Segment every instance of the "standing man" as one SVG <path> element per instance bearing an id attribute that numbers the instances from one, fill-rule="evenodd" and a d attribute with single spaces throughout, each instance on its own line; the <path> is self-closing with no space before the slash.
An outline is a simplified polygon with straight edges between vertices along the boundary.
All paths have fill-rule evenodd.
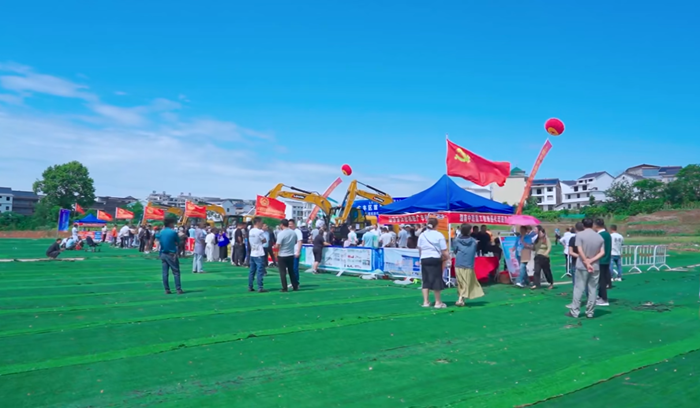
<path id="1" fill-rule="evenodd" d="M 569 269 L 569 242 L 572 236 L 573 229 L 566 229 L 563 238 L 558 239 L 559 243 L 563 246 L 564 250 L 563 250 L 565 261 L 565 266 L 566 276 L 573 277 L 573 269 Z"/>
<path id="2" fill-rule="evenodd" d="M 624 242 L 624 237 L 617 232 L 617 226 L 613 224 L 610 228 L 612 232 L 611 233 L 612 244 L 611 253 L 611 262 L 615 272 L 615 276 L 614 281 L 622 281 L 622 263 L 621 261 L 622 249 Z"/>
<path id="3" fill-rule="evenodd" d="M 357 235 L 355 231 L 355 226 L 350 224 L 349 229 L 347 241 L 347 245 L 346 246 L 352 247 L 356 247 L 358 243 L 358 240 Z"/>
<path id="4" fill-rule="evenodd" d="M 379 237 L 375 229 L 377 226 L 372 225 L 369 227 L 369 231 L 365 232 L 362 237 L 362 247 L 377 248 L 378 246 Z"/>
<path id="5" fill-rule="evenodd" d="M 594 227 L 595 231 L 598 232 L 604 241 L 604 246 L 605 254 L 600 260 L 600 273 L 599 292 L 598 290 L 599 297 L 596 303 L 597 306 L 609 306 L 608 299 L 607 290 L 612 288 L 610 269 L 612 242 L 611 235 L 606 231 L 604 221 L 603 219 L 599 218 L 595 220 Z"/>
<path id="6" fill-rule="evenodd" d="M 402 225 L 400 231 L 398 235 L 398 244 L 399 248 L 407 248 L 407 246 L 409 235 L 409 231 L 408 233 L 409 226 Z"/>
<path id="7" fill-rule="evenodd" d="M 203 224 L 199 224 L 195 230 L 195 235 L 194 239 L 195 241 L 193 257 L 193 273 L 206 273 L 203 269 L 203 264 L 206 251 L 206 233 L 203 228 Z"/>
<path id="8" fill-rule="evenodd" d="M 103 243 L 106 241 L 108 229 L 107 226 L 107 224 L 104 224 L 101 230 L 101 242 Z"/>
<path id="9" fill-rule="evenodd" d="M 130 231 L 128 224 L 125 224 L 120 230 L 119 234 L 120 242 L 120 246 L 122 249 L 128 247 L 128 242 Z"/>
<path id="10" fill-rule="evenodd" d="M 380 245 L 382 247 L 392 247 L 394 246 L 394 242 L 388 228 L 386 227 L 382 227 L 381 229 L 382 233 L 379 239 Z"/>
<path id="11" fill-rule="evenodd" d="M 257 274 L 257 286 L 260 293 L 266 292 L 263 287 L 263 277 L 265 274 L 265 264 L 266 266 L 264 245 L 267 241 L 264 236 L 264 233 L 262 229 L 262 219 L 259 217 L 255 217 L 253 223 L 253 227 L 249 232 L 250 259 L 249 260 L 250 266 L 248 283 L 249 291 L 255 291 L 253 286 L 255 278 Z"/>
<path id="12" fill-rule="evenodd" d="M 573 318 L 578 318 L 580 310 L 580 305 L 581 297 L 585 291 L 589 294 L 586 307 L 586 316 L 593 319 L 596 302 L 596 297 L 595 295 L 598 291 L 598 287 L 600 275 L 600 265 L 599 261 L 605 254 L 604 242 L 603 237 L 592 229 L 593 223 L 592 219 L 585 218 L 582 223 L 585 229 L 576 235 L 577 263 L 576 262 L 575 281 L 573 299 L 570 310 L 566 315 Z"/>
<path id="13" fill-rule="evenodd" d="M 269 226 L 267 224 L 263 224 L 263 232 L 264 236 L 267 241 L 264 245 L 266 260 L 268 255 L 272 262 L 272 266 L 275 267 L 277 266 L 277 261 L 273 249 L 276 242 L 276 238 L 274 233 L 269 230 Z"/>
<path id="14" fill-rule="evenodd" d="M 244 234 L 243 228 L 245 224 L 239 223 L 237 225 L 233 235 L 234 242 L 232 262 L 235 266 L 242 266 L 245 257 Z"/>
<path id="15" fill-rule="evenodd" d="M 195 236 L 196 230 L 195 225 L 191 225 L 188 231 L 188 234 L 189 238 L 195 238 Z"/>
<path id="16" fill-rule="evenodd" d="M 169 269 L 173 273 L 176 289 L 178 294 L 184 294 L 181 288 L 180 271 L 178 252 L 179 237 L 177 233 L 173 228 L 175 222 L 175 218 L 166 218 L 164 221 L 164 229 L 159 233 L 158 238 L 160 245 L 160 258 L 162 262 L 162 278 L 165 294 L 172 294 L 169 285 Z"/>
<path id="17" fill-rule="evenodd" d="M 303 236 L 301 231 L 296 228 L 296 223 L 293 219 L 289 219 L 289 228 L 296 234 L 297 240 L 295 248 L 294 269 L 294 278 L 296 281 L 298 286 L 300 281 L 299 276 L 299 259 L 301 251 L 303 240 Z"/>
<path id="18" fill-rule="evenodd" d="M 297 243 L 297 234 L 289 228 L 289 222 L 286 218 L 280 221 L 280 230 L 277 235 L 277 241 L 276 246 L 278 249 L 278 258 L 277 258 L 281 282 L 282 287 L 281 292 L 287 292 L 288 290 L 287 276 L 288 274 L 294 291 L 298 290 L 299 283 L 294 272 L 295 255 Z"/>
<path id="19" fill-rule="evenodd" d="M 77 223 L 74 223 L 73 227 L 71 230 L 71 238 L 75 241 L 77 242 L 79 240 L 78 225 Z"/>

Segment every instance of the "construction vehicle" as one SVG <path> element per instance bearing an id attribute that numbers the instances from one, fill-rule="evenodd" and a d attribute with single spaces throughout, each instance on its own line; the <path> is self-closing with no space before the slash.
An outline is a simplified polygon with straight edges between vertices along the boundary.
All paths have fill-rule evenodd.
<path id="1" fill-rule="evenodd" d="M 202 220 L 198 218 L 191 218 L 183 215 L 180 221 L 180 225 L 184 226 L 193 221 L 197 222 L 202 221 L 206 222 L 211 227 L 217 226 L 221 227 L 225 229 L 230 225 L 235 225 L 240 222 L 242 222 L 243 217 L 234 215 L 227 215 L 223 207 L 219 205 L 212 204 L 206 203 L 199 203 L 196 205 L 202 205 L 206 206 L 207 214 L 212 213 L 218 215 L 222 220 L 218 222 L 213 220 Z"/>
<path id="2" fill-rule="evenodd" d="M 299 201 L 306 202 L 317 205 L 325 215 L 326 224 L 330 226 L 330 221 L 335 217 L 343 217 L 334 219 L 336 227 L 336 237 L 341 238 L 346 237 L 349 230 L 349 225 L 355 225 L 358 232 L 358 238 L 362 234 L 361 230 L 372 224 L 361 209 L 357 208 L 351 208 L 347 210 L 342 207 L 333 207 L 330 201 L 317 192 L 311 192 L 291 186 L 287 186 L 282 183 L 280 183 L 267 193 L 266 196 L 272 198 L 284 198 Z M 285 187 L 293 191 L 284 191 Z"/>
<path id="3" fill-rule="evenodd" d="M 340 207 L 337 208 L 336 220 L 340 223 L 345 223 L 352 211 L 354 202 L 357 196 L 359 196 L 379 204 L 380 205 L 387 205 L 393 203 L 393 198 L 386 193 L 369 185 L 353 180 L 350 184 Z M 358 189 L 358 184 L 359 184 L 373 191 L 369 191 Z M 372 216 L 366 217 L 376 225 L 376 217 Z"/>

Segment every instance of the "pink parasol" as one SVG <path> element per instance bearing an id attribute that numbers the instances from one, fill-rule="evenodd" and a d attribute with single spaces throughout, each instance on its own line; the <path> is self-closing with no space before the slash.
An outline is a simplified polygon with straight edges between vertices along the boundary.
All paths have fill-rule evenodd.
<path id="1" fill-rule="evenodd" d="M 509 217 L 508 222 L 509 225 L 528 226 L 539 225 L 540 221 L 536 218 L 532 216 L 526 215 L 514 215 Z"/>

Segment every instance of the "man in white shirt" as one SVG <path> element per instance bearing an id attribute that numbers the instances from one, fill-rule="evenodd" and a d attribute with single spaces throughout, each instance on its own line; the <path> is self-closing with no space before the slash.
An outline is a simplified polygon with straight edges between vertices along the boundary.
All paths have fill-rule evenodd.
<path id="1" fill-rule="evenodd" d="M 297 237 L 297 243 L 295 244 L 294 265 L 294 277 L 298 285 L 299 283 L 299 259 L 302 247 L 303 239 L 303 235 L 301 231 L 296 226 L 296 222 L 292 219 L 290 219 L 288 224 L 290 229 L 294 232 Z"/>
<path id="2" fill-rule="evenodd" d="M 71 231 L 71 238 L 72 238 L 77 241 L 79 237 L 78 230 L 78 225 L 79 224 L 75 223 Z"/>
<path id="3" fill-rule="evenodd" d="M 288 291 L 287 275 L 289 275 L 292 287 L 294 291 L 298 290 L 298 282 L 294 274 L 294 264 L 295 254 L 298 240 L 297 235 L 293 230 L 289 229 L 289 221 L 285 219 L 280 221 L 280 225 L 278 229 L 276 245 L 275 245 L 278 249 L 278 254 L 277 258 L 283 293 Z"/>
<path id="4" fill-rule="evenodd" d="M 612 224 L 610 228 L 611 232 L 611 239 L 612 243 L 611 250 L 611 260 L 613 276 L 613 281 L 622 281 L 622 263 L 621 261 L 622 249 L 624 242 L 624 237 L 617 232 L 617 225 Z"/>
<path id="5" fill-rule="evenodd" d="M 357 235 L 355 231 L 355 227 L 351 224 L 349 227 L 348 237 L 346 242 L 347 243 L 343 245 L 347 247 L 354 246 L 352 247 L 357 246 L 358 242 L 358 240 Z"/>
<path id="6" fill-rule="evenodd" d="M 373 224 L 372 226 L 370 226 L 368 231 L 363 234 L 362 239 L 362 247 L 374 248 L 378 247 L 378 235 L 375 229 L 376 228 Z"/>
<path id="7" fill-rule="evenodd" d="M 382 227 L 382 233 L 379 240 L 380 242 L 380 246 L 383 247 L 391 247 L 393 246 L 393 242 L 392 237 L 387 227 Z"/>
<path id="8" fill-rule="evenodd" d="M 128 246 L 128 241 L 130 230 L 129 226 L 128 225 L 124 225 L 120 230 L 119 234 L 120 242 L 120 247 L 123 248 L 127 248 Z"/>
<path id="9" fill-rule="evenodd" d="M 106 224 L 102 227 L 101 232 L 101 241 L 103 244 L 106 240 L 107 234 L 108 229 Z"/>
<path id="10" fill-rule="evenodd" d="M 572 237 L 572 233 L 571 229 L 566 229 L 564 235 L 559 241 L 564 247 L 565 266 L 566 274 L 568 276 L 572 276 L 573 270 L 569 270 L 569 241 Z"/>
<path id="11" fill-rule="evenodd" d="M 402 225 L 400 231 L 398 235 L 398 246 L 401 248 L 407 248 L 407 243 L 409 236 L 409 231 L 408 233 L 409 226 L 406 226 Z"/>
<path id="12" fill-rule="evenodd" d="M 267 262 L 265 262 L 265 254 L 264 245 L 267 241 L 262 230 L 262 219 L 259 217 L 255 217 L 253 221 L 253 228 L 250 229 L 248 236 L 248 240 L 250 247 L 250 264 L 248 284 L 250 292 L 256 291 L 253 286 L 255 278 L 257 274 L 257 282 L 258 292 L 262 293 L 267 291 L 263 288 L 263 277 L 265 274 L 265 266 Z"/>

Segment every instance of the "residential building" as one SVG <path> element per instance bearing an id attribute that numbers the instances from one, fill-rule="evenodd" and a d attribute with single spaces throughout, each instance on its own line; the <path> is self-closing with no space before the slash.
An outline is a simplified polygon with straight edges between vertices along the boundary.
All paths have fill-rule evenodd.
<path id="1" fill-rule="evenodd" d="M 530 197 L 536 197 L 538 205 L 541 209 L 546 211 L 555 210 L 556 207 L 561 204 L 562 200 L 561 195 L 561 188 L 559 179 L 534 179 L 530 192 Z"/>
<path id="2" fill-rule="evenodd" d="M 166 206 L 170 207 L 177 206 L 177 199 L 173 198 L 170 194 L 167 194 L 164 190 L 162 193 L 158 193 L 154 190 L 146 199 L 147 202 L 159 205 Z"/>
<path id="3" fill-rule="evenodd" d="M 605 193 L 613 183 L 614 179 L 609 173 L 603 171 L 587 174 L 574 181 L 564 181 L 560 182 L 562 199 L 560 204 L 556 207 L 557 210 L 566 209 L 579 209 L 589 205 L 592 196 L 596 203 L 607 201 L 607 197 Z"/>
<path id="4" fill-rule="evenodd" d="M 134 203 L 140 201 L 132 196 L 122 197 L 99 196 L 95 198 L 95 203 L 89 208 L 91 209 L 103 211 L 109 214 L 114 216 L 116 213 L 116 208 L 118 207 L 126 209 L 130 205 Z"/>
<path id="5" fill-rule="evenodd" d="M 627 172 L 623 172 L 623 173 L 619 175 L 615 178 L 613 183 L 615 184 L 620 183 L 626 183 L 630 185 L 632 185 L 634 182 L 645 179 L 641 176 L 636 174 Z"/>
<path id="6" fill-rule="evenodd" d="M 647 164 L 642 164 L 637 166 L 631 167 L 625 170 L 626 171 L 622 174 L 627 173 L 647 179 L 655 179 L 667 183 L 675 180 L 678 172 L 682 169 L 682 166 L 659 166 Z"/>
<path id="7" fill-rule="evenodd" d="M 462 187 L 462 188 L 467 191 L 475 194 L 481 197 L 488 199 L 492 199 L 492 191 L 491 189 L 487 187 L 471 186 Z"/>
<path id="8" fill-rule="evenodd" d="M 519 204 L 526 186 L 527 177 L 526 173 L 522 169 L 515 167 L 512 170 L 503 187 L 493 184 L 491 186 L 491 199 L 495 201 L 515 206 Z"/>
<path id="9" fill-rule="evenodd" d="M 286 218 L 295 220 L 298 222 L 305 222 L 309 217 L 315 205 L 311 203 L 292 200 L 281 199 L 286 205 L 285 214 Z"/>
<path id="10" fill-rule="evenodd" d="M 13 211 L 13 198 L 12 189 L 5 187 L 0 187 L 0 213 L 5 212 L 9 212 Z"/>

